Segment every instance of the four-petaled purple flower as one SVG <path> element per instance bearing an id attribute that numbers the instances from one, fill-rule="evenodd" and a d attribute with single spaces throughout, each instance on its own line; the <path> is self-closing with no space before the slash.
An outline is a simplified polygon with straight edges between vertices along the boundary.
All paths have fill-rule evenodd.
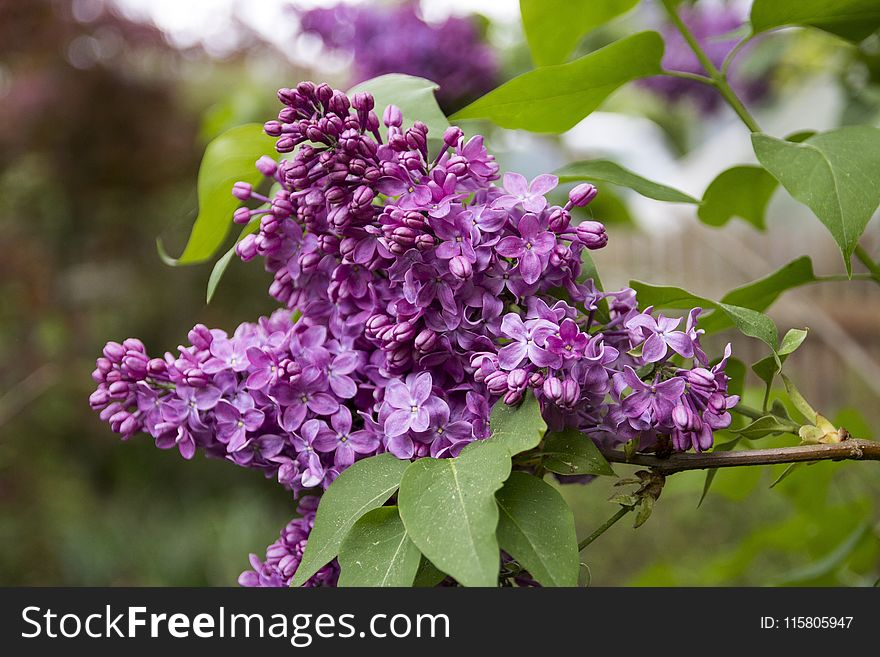
<path id="1" fill-rule="evenodd" d="M 518 226 L 520 237 L 510 236 L 501 239 L 495 249 L 500 255 L 518 259 L 519 269 L 525 282 L 529 284 L 536 282 L 541 275 L 542 267 L 542 257 L 548 256 L 555 246 L 557 242 L 554 234 L 542 227 L 537 216 L 529 213 L 524 215 L 519 221 Z"/>
<path id="2" fill-rule="evenodd" d="M 642 313 L 636 315 L 626 322 L 626 327 L 635 334 L 644 337 L 641 352 L 642 358 L 648 363 L 658 362 L 664 359 L 667 355 L 669 348 L 686 358 L 692 358 L 694 354 L 694 339 L 684 332 L 675 330 L 681 322 L 681 318 L 670 318 L 660 314 L 655 318 L 650 315 Z"/>
<path id="3" fill-rule="evenodd" d="M 560 358 L 545 347 L 548 337 L 557 331 L 558 327 L 550 321 L 542 319 L 527 320 L 525 324 L 520 316 L 512 312 L 504 316 L 501 326 L 501 334 L 511 339 L 510 343 L 502 347 L 498 352 L 498 360 L 502 369 L 511 370 L 517 367 L 526 359 L 538 367 L 544 367 L 553 365 L 559 362 Z"/>
<path id="4" fill-rule="evenodd" d="M 398 379 L 390 382 L 386 388 L 384 401 L 391 410 L 385 419 L 383 427 L 388 439 L 405 433 L 410 430 L 417 431 L 426 431 L 431 423 L 428 408 L 426 403 L 431 396 L 432 390 L 432 378 L 430 373 L 423 372 L 418 374 L 411 374 L 403 381 Z"/>
<path id="5" fill-rule="evenodd" d="M 242 411 L 234 405 L 226 401 L 220 401 L 215 410 L 215 416 L 217 420 L 217 429 L 216 434 L 219 441 L 226 444 L 229 452 L 235 452 L 243 448 L 247 443 L 247 432 L 256 432 L 264 422 L 264 413 L 258 409 L 250 408 Z"/>
<path id="6" fill-rule="evenodd" d="M 338 411 L 331 416 L 330 421 L 332 429 L 325 426 L 321 427 L 314 443 L 314 448 L 321 452 L 335 452 L 334 463 L 341 470 L 348 467 L 354 462 L 356 454 L 369 454 L 375 452 L 380 440 L 373 433 L 365 430 L 352 431 L 352 416 L 350 411 L 346 406 L 341 406 Z"/>

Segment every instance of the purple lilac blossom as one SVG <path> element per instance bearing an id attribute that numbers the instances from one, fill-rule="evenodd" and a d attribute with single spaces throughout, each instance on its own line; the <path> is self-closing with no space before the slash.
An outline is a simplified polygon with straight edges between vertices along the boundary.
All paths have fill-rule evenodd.
<path id="1" fill-rule="evenodd" d="M 418 15 L 418 1 L 406 0 L 400 3 L 381 6 L 372 3 L 356 6 L 341 4 L 327 8 L 315 8 L 300 13 L 301 28 L 304 32 L 318 36 L 327 50 L 349 53 L 352 57 L 353 75 L 352 84 L 388 73 L 402 73 L 426 78 L 439 84 L 438 99 L 446 110 L 456 109 L 493 88 L 498 76 L 499 65 L 493 50 L 480 34 L 476 18 L 451 16 L 438 23 L 428 23 Z"/>
<path id="2" fill-rule="evenodd" d="M 580 274 L 583 250 L 602 247 L 607 240 L 603 226 L 594 220 L 572 227 L 570 209 L 595 197 L 595 188 L 576 187 L 565 206 L 551 205 L 544 195 L 556 185 L 551 175 L 529 182 L 511 175 L 500 188 L 498 167 L 479 136 L 466 139 L 458 128 L 447 129 L 439 153 L 429 154 L 427 128 L 420 121 L 404 131 L 399 108 L 384 108 L 381 124 L 369 94 L 346 95 L 327 86 L 304 82 L 278 93 L 284 108 L 265 128 L 289 159 L 260 158 L 257 168 L 280 187 L 271 199 L 236 186 L 235 194 L 263 204 L 245 213 L 260 226 L 238 244 L 237 252 L 245 261 L 261 256 L 274 278 L 268 292 L 285 307 L 253 323 L 243 323 L 232 334 L 197 324 L 177 352 L 152 359 L 139 339 L 107 343 L 92 375 L 97 384 L 89 404 L 125 439 L 143 431 L 162 449 L 176 448 L 189 460 L 197 451 L 263 472 L 300 496 L 306 488 L 319 493 L 356 460 L 387 451 L 402 459 L 456 456 L 467 443 L 489 437 L 491 408 L 497 403 L 516 404 L 527 394 L 536 396 L 550 429 L 574 428 L 604 446 L 636 439 L 647 450 L 665 436 L 677 451 L 709 449 L 714 431 L 728 426 L 737 397 L 728 395 L 725 368 L 731 350 L 713 367 L 700 347 L 699 309 L 691 310 L 681 331 L 681 320 L 639 309 L 633 289 L 604 293 Z M 254 573 L 243 577 L 250 584 L 288 582 L 305 539 L 302 521 L 293 521 L 263 562 L 253 557 Z M 438 199 L 456 199 L 440 212 Z"/>
<path id="3" fill-rule="evenodd" d="M 740 9 L 732 6 L 695 5 L 681 7 L 678 12 L 714 66 L 720 68 L 727 56 L 739 40 L 737 36 L 730 34 L 743 26 L 745 19 Z M 700 111 L 707 114 L 716 111 L 723 103 L 722 98 L 715 89 L 700 82 L 668 76 L 657 76 L 641 80 L 637 83 L 672 102 L 690 101 Z M 660 29 L 666 45 L 663 62 L 663 69 L 703 75 L 707 73 L 676 27 L 667 20 Z M 735 92 L 746 101 L 757 101 L 767 94 L 766 78 L 747 75 L 737 64 L 746 52 L 740 52 L 729 71 L 729 81 Z"/>

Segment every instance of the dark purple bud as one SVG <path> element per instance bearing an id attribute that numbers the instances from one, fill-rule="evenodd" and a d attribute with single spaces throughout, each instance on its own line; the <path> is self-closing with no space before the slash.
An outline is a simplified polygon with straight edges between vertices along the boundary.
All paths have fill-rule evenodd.
<path id="1" fill-rule="evenodd" d="M 167 371 L 167 364 L 164 359 L 160 358 L 154 358 L 149 361 L 148 366 L 148 373 L 153 376 L 160 376 L 164 375 Z"/>
<path id="2" fill-rule="evenodd" d="M 375 331 L 383 327 L 390 325 L 393 321 L 387 315 L 381 314 L 376 314 L 369 317 L 366 321 L 365 325 L 368 330 Z"/>
<path id="3" fill-rule="evenodd" d="M 571 219 L 569 212 L 559 207 L 554 207 L 551 212 L 548 220 L 550 230 L 557 233 L 563 232 L 569 227 Z"/>
<path id="4" fill-rule="evenodd" d="M 371 94 L 364 92 L 358 92 L 352 97 L 351 104 L 353 108 L 359 111 L 368 112 L 372 110 L 375 104 L 373 96 Z"/>
<path id="5" fill-rule="evenodd" d="M 414 247 L 421 251 L 429 249 L 433 247 L 435 242 L 433 237 L 430 235 L 422 233 L 416 238 Z"/>
<path id="6" fill-rule="evenodd" d="M 437 335 L 435 331 L 425 328 L 415 337 L 414 345 L 416 349 L 424 353 L 432 351 L 437 342 Z"/>
<path id="7" fill-rule="evenodd" d="M 573 379 L 567 378 L 562 383 L 562 397 L 560 401 L 562 406 L 569 407 L 573 407 L 579 399 L 580 395 L 580 385 Z"/>
<path id="8" fill-rule="evenodd" d="M 280 122 L 272 120 L 274 121 L 269 121 L 264 124 L 264 130 L 266 134 L 272 137 L 280 137 L 282 133 L 282 125 Z"/>
<path id="9" fill-rule="evenodd" d="M 491 394 L 496 395 L 504 394 L 508 390 L 507 379 L 507 374 L 504 372 L 499 370 L 487 375 L 484 382 Z"/>
<path id="10" fill-rule="evenodd" d="M 586 220 L 578 224 L 575 230 L 579 241 L 589 249 L 596 249 L 604 247 L 608 243 L 608 238 L 603 224 L 599 222 Z"/>
<path id="11" fill-rule="evenodd" d="M 520 390 L 511 390 L 506 393 L 503 398 L 504 403 L 508 405 L 514 405 L 518 403 L 522 400 L 523 396 L 523 392 Z"/>
<path id="12" fill-rule="evenodd" d="M 539 388 L 543 386 L 545 380 L 545 376 L 540 372 L 535 372 L 530 375 L 528 383 L 529 387 L 535 388 Z"/>

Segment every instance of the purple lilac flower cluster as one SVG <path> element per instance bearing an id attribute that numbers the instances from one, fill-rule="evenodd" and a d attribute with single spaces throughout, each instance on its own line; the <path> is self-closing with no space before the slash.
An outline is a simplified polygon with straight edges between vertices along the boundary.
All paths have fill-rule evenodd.
<path id="1" fill-rule="evenodd" d="M 426 78 L 439 84 L 438 100 L 445 109 L 453 110 L 478 97 L 495 86 L 499 67 L 494 51 L 481 36 L 474 18 L 451 16 L 439 23 L 428 23 L 418 15 L 418 1 L 408 0 L 401 3 L 379 6 L 373 3 L 357 6 L 342 4 L 332 7 L 307 10 L 300 14 L 301 27 L 304 32 L 317 35 L 327 49 L 352 54 L 354 83 L 389 73 L 402 73 Z"/>
<path id="2" fill-rule="evenodd" d="M 720 67 L 739 39 L 733 33 L 743 25 L 744 19 L 740 10 L 732 6 L 695 5 L 681 7 L 679 11 L 681 18 L 693 34 L 713 65 Z M 676 102 L 686 101 L 691 103 L 700 111 L 707 114 L 716 111 L 722 104 L 722 99 L 716 90 L 704 84 L 686 79 L 667 76 L 658 76 L 640 80 L 638 84 L 657 93 L 664 98 Z M 706 71 L 674 25 L 667 21 L 662 26 L 660 30 L 666 45 L 663 61 L 663 69 L 702 75 L 706 75 Z M 768 88 L 765 76 L 757 77 L 746 73 L 735 62 L 729 72 L 729 82 L 738 95 L 748 101 L 757 101 L 766 95 Z"/>
<path id="3" fill-rule="evenodd" d="M 270 198 L 239 182 L 233 194 L 260 206 L 236 210 L 234 220 L 257 228 L 236 247 L 245 261 L 260 255 L 275 278 L 268 292 L 287 307 L 253 324 L 243 324 L 232 334 L 196 325 L 178 353 L 151 359 L 139 339 L 108 343 L 94 373 L 98 387 L 89 401 L 124 439 L 144 430 L 160 448 L 177 447 L 186 459 L 197 450 L 263 472 L 297 493 L 306 488 L 325 488 L 356 459 L 387 451 L 402 459 L 456 456 L 467 443 L 490 435 L 490 410 L 495 403 L 513 404 L 534 393 L 552 430 L 572 426 L 603 445 L 637 439 L 644 450 L 667 438 L 674 450 L 709 449 L 713 430 L 728 426 L 735 397 L 727 395 L 726 357 L 712 367 L 700 346 L 699 308 L 678 319 L 639 309 L 633 289 L 604 293 L 580 275 L 583 250 L 601 248 L 608 240 L 601 222 L 571 223 L 571 208 L 589 204 L 598 191 L 586 182 L 572 189 L 564 206 L 550 204 L 546 197 L 559 181 L 546 174 L 532 180 L 507 172 L 500 187 L 498 167 L 478 136 L 467 139 L 457 127 L 446 129 L 436 153 L 429 153 L 427 127 L 418 121 L 406 129 L 398 107 L 385 107 L 381 122 L 367 93 L 349 97 L 326 86 L 306 82 L 278 93 L 284 108 L 265 128 L 286 158 L 262 157 L 256 165 L 279 189 Z M 308 523 L 295 520 L 245 581 L 250 584 L 288 580 Z"/>

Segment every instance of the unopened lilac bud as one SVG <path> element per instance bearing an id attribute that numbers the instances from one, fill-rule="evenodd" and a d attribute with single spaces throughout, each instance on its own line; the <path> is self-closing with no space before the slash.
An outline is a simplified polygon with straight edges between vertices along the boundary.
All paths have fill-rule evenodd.
<path id="1" fill-rule="evenodd" d="M 561 267 L 565 262 L 569 254 L 568 248 L 563 245 L 559 244 L 551 251 L 549 260 L 550 264 L 555 267 Z"/>
<path id="2" fill-rule="evenodd" d="M 264 155 L 259 158 L 256 162 L 256 168 L 265 176 L 269 177 L 274 176 L 278 168 L 278 164 L 271 157 Z"/>
<path id="3" fill-rule="evenodd" d="M 561 399 L 563 394 L 562 383 L 558 378 L 551 376 L 546 379 L 543 384 L 542 391 L 545 397 L 550 401 L 557 404 Z"/>
<path id="4" fill-rule="evenodd" d="M 437 343 L 437 335 L 435 331 L 425 328 L 417 335 L 414 341 L 414 345 L 416 349 L 424 353 L 431 352 Z"/>
<path id="5" fill-rule="evenodd" d="M 536 388 L 541 388 L 545 381 L 545 377 L 543 373 L 539 372 L 535 372 L 530 375 L 528 383 L 529 387 Z"/>
<path id="6" fill-rule="evenodd" d="M 147 367 L 148 361 L 145 355 L 142 354 L 137 356 L 133 355 L 126 356 L 123 361 L 123 364 L 130 374 L 132 376 L 137 379 L 143 378 L 147 373 Z"/>
<path id="7" fill-rule="evenodd" d="M 415 327 L 413 323 L 409 321 L 404 321 L 394 326 L 392 333 L 393 339 L 397 342 L 402 343 L 410 341 L 415 336 Z"/>
<path id="8" fill-rule="evenodd" d="M 575 405 L 579 399 L 581 390 L 579 384 L 573 379 L 567 378 L 562 383 L 562 392 L 561 405 L 569 408 Z"/>
<path id="9" fill-rule="evenodd" d="M 319 253 L 312 252 L 303 254 L 299 257 L 299 263 L 302 273 L 311 273 L 317 270 L 319 264 L 320 264 L 322 257 Z"/>
<path id="10" fill-rule="evenodd" d="M 126 350 L 121 344 L 111 341 L 105 344 L 103 351 L 104 356 L 114 363 L 120 363 L 126 352 Z"/>
<path id="11" fill-rule="evenodd" d="M 522 400 L 523 396 L 523 390 L 510 390 L 504 395 L 503 400 L 506 405 L 514 405 L 518 403 Z"/>
<path id="12" fill-rule="evenodd" d="M 147 369 L 149 374 L 153 376 L 159 376 L 164 375 L 167 371 L 167 363 L 161 358 L 152 358 L 148 363 Z"/>
<path id="13" fill-rule="evenodd" d="M 427 250 L 434 246 L 435 241 L 431 235 L 422 233 L 416 239 L 414 244 L 415 248 L 421 251 Z"/>
<path id="14" fill-rule="evenodd" d="M 525 388 L 528 380 L 528 374 L 525 369 L 517 368 L 510 372 L 507 378 L 508 388 L 511 390 L 516 390 L 520 391 Z"/>
<path id="15" fill-rule="evenodd" d="M 244 207 L 238 207 L 233 214 L 233 222 L 237 224 L 242 225 L 246 224 L 250 222 L 252 216 L 251 212 L 248 208 Z"/>
<path id="16" fill-rule="evenodd" d="M 119 427 L 119 433 L 127 437 L 132 435 L 140 429 L 140 421 L 134 415 L 130 415 L 123 420 Z"/>
<path id="17" fill-rule="evenodd" d="M 107 390 L 99 388 L 90 395 L 89 400 L 90 407 L 94 410 L 99 410 L 106 406 L 110 400 Z"/>
<path id="18" fill-rule="evenodd" d="M 444 131 L 443 138 L 444 143 L 448 146 L 451 147 L 455 146 L 463 135 L 463 131 L 458 126 L 451 126 Z"/>
<path id="19" fill-rule="evenodd" d="M 257 254 L 258 249 L 255 235 L 249 234 L 242 239 L 236 246 L 236 253 L 242 260 L 247 261 L 253 259 Z"/>
<path id="20" fill-rule="evenodd" d="M 473 272 L 472 265 L 468 259 L 461 255 L 457 255 L 450 259 L 449 264 L 449 268 L 452 275 L 462 281 L 467 280 L 471 277 Z"/>
<path id="21" fill-rule="evenodd" d="M 383 327 L 391 324 L 392 320 L 387 315 L 381 314 L 374 314 L 367 319 L 365 324 L 367 329 L 371 331 L 375 331 Z"/>
<path id="22" fill-rule="evenodd" d="M 558 233 L 564 232 L 569 227 L 571 219 L 569 212 L 559 207 L 555 207 L 550 213 L 548 224 L 551 231 Z"/>
<path id="23" fill-rule="evenodd" d="M 587 220 L 578 224 L 575 229 L 578 240 L 589 249 L 596 249 L 604 247 L 608 243 L 608 238 L 603 224 L 599 222 Z"/>
<path id="24" fill-rule="evenodd" d="M 383 123 L 388 127 L 401 127 L 403 119 L 401 109 L 394 105 L 388 105 L 384 111 L 383 116 Z"/>
<path id="25" fill-rule="evenodd" d="M 508 390 L 507 379 L 507 374 L 502 371 L 496 371 L 486 376 L 484 382 L 489 392 L 494 395 L 504 394 Z"/>
<path id="26" fill-rule="evenodd" d="M 573 188 L 569 193 L 569 199 L 573 205 L 581 207 L 588 205 L 598 194 L 598 189 L 593 185 L 589 183 L 582 183 Z"/>
<path id="27" fill-rule="evenodd" d="M 375 193 L 370 187 L 364 186 L 359 186 L 352 195 L 352 205 L 359 207 L 364 207 L 370 205 L 375 197 Z"/>
<path id="28" fill-rule="evenodd" d="M 273 120 L 274 121 L 269 121 L 264 124 L 264 130 L 267 135 L 274 137 L 279 137 L 282 133 L 283 128 L 281 123 Z"/>
<path id="29" fill-rule="evenodd" d="M 111 398 L 117 400 L 125 399 L 128 395 L 130 391 L 130 384 L 124 381 L 117 381 L 108 385 L 108 393 Z"/>

